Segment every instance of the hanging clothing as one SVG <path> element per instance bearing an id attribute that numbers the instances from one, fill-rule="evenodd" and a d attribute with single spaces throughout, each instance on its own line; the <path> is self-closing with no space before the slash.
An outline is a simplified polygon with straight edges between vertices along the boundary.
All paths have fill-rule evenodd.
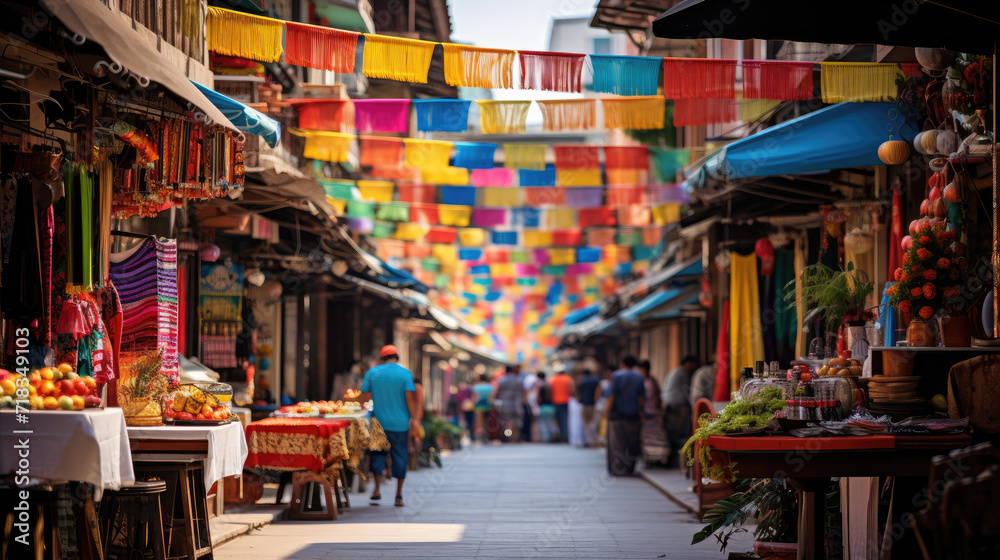
<path id="1" fill-rule="evenodd" d="M 8 246 L 4 247 L 4 260 L 0 283 L 3 287 L 0 304 L 8 318 L 37 318 L 37 313 L 43 302 L 39 234 L 35 205 L 30 176 L 21 176 L 15 180 L 13 185 L 7 180 L 4 190 L 4 198 L 8 197 L 11 189 L 15 190 L 14 211 L 12 216 L 6 209 L 3 219 L 5 231 L 9 221 L 13 218 L 13 228 L 9 238 Z M 10 209 L 10 200 L 4 203 L 4 208 Z"/>
<path id="2" fill-rule="evenodd" d="M 777 251 L 775 256 L 774 285 L 774 310 L 775 314 L 774 331 L 778 360 L 783 363 L 789 362 L 797 357 L 794 347 L 796 341 L 797 321 L 795 308 L 790 306 L 785 300 L 787 285 L 795 280 L 796 270 L 794 263 L 795 258 L 793 251 Z"/>
<path id="3" fill-rule="evenodd" d="M 730 400 L 731 392 L 738 389 L 738 381 L 735 386 L 731 381 L 729 368 L 730 358 L 729 336 L 730 318 L 730 300 L 726 299 L 723 303 L 722 320 L 720 326 L 716 354 L 716 378 L 714 400 L 722 402 Z"/>
<path id="4" fill-rule="evenodd" d="M 802 296 L 802 280 L 799 272 L 805 268 L 805 245 L 806 241 L 800 237 L 795 239 L 794 246 L 793 268 L 795 272 L 796 310 L 796 323 L 798 327 L 795 333 L 795 357 L 805 357 L 807 353 L 808 340 L 804 332 L 804 326 L 806 311 Z"/>
<path id="5" fill-rule="evenodd" d="M 758 285 L 758 275 L 757 258 L 755 254 L 743 256 L 733 252 L 730 267 L 731 326 L 730 349 L 730 379 L 733 386 L 738 386 L 740 369 L 744 367 L 752 367 L 756 361 L 764 360 L 764 354 Z"/>

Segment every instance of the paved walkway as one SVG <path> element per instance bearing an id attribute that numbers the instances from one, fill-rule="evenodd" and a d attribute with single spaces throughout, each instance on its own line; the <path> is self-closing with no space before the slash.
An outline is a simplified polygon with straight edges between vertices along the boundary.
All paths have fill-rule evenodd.
<path id="1" fill-rule="evenodd" d="M 445 469 L 422 469 L 410 475 L 404 490 L 407 507 L 392 508 L 392 491 L 384 487 L 382 506 L 368 506 L 367 496 L 352 494 L 352 507 L 333 522 L 282 522 L 273 524 L 216 548 L 216 560 L 256 560 L 350 558 L 360 560 L 371 558 L 635 558 L 698 559 L 725 558 L 713 540 L 690 547 L 691 536 L 702 525 L 643 478 L 613 478 L 606 476 L 603 450 L 570 448 L 565 445 L 527 444 L 477 447 L 445 457 Z M 738 534 L 728 551 L 749 551 L 751 539 Z"/>

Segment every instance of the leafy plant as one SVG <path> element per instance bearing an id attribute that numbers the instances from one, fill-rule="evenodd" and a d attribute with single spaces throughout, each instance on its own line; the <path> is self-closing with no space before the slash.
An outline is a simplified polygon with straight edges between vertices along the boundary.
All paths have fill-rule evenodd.
<path id="1" fill-rule="evenodd" d="M 874 292 L 874 285 L 863 270 L 855 268 L 853 261 L 848 263 L 846 270 L 836 270 L 819 263 L 807 266 L 800 274 L 801 296 L 806 306 L 824 314 L 828 329 L 835 330 L 844 322 L 863 324 L 872 317 L 871 312 L 865 309 L 866 298 Z M 795 280 L 786 285 L 785 301 L 789 308 L 796 306 Z"/>
<path id="2" fill-rule="evenodd" d="M 745 489 L 715 503 L 705 514 L 702 521 L 709 524 L 693 535 L 692 544 L 698 544 L 714 534 L 720 545 L 720 550 L 724 552 L 734 534 L 748 531 L 742 527 L 750 518 L 757 519 L 757 526 L 753 533 L 756 540 L 771 542 L 797 542 L 797 493 L 785 479 L 747 479 L 740 483 Z"/>
<path id="3" fill-rule="evenodd" d="M 157 398 L 166 392 L 168 385 L 166 377 L 160 374 L 162 355 L 161 350 L 155 353 L 144 356 L 133 364 L 128 374 L 118 388 L 124 397 L 131 400 Z"/>

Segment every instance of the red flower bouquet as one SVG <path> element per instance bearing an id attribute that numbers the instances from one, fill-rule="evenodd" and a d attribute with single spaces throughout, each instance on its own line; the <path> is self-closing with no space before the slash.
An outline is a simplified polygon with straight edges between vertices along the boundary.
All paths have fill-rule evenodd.
<path id="1" fill-rule="evenodd" d="M 965 259 L 957 259 L 952 245 L 955 239 L 955 232 L 942 230 L 940 226 L 926 228 L 912 236 L 913 241 L 903 258 L 903 265 L 894 272 L 897 283 L 888 290 L 891 300 L 901 312 L 912 313 L 923 320 L 929 320 L 942 309 L 950 311 L 961 306 L 959 282 L 965 275 L 959 262 Z"/>

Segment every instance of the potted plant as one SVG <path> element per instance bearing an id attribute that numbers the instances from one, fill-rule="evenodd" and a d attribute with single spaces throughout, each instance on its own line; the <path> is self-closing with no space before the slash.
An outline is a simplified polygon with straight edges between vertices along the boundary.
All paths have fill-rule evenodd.
<path id="1" fill-rule="evenodd" d="M 865 327 L 866 323 L 874 319 L 874 313 L 865 306 L 867 298 L 874 292 L 874 285 L 863 270 L 855 268 L 853 261 L 847 264 L 846 270 L 835 270 L 823 264 L 814 264 L 806 267 L 800 275 L 801 289 L 801 297 L 806 306 L 813 309 L 812 313 L 822 313 L 829 332 L 839 332 L 840 327 L 846 324 L 853 342 L 851 346 L 852 356 L 863 361 L 868 355 L 868 343 Z M 795 281 L 786 286 L 785 302 L 791 307 L 796 303 Z"/>
<path id="2" fill-rule="evenodd" d="M 720 544 L 720 549 L 724 552 L 733 534 L 748 531 L 742 526 L 749 520 L 754 519 L 758 523 L 753 533 L 755 540 L 755 552 L 765 553 L 769 556 L 784 555 L 794 556 L 796 552 L 798 504 L 796 490 L 784 479 L 769 478 L 742 480 L 740 485 L 744 490 L 716 502 L 705 514 L 702 521 L 708 524 L 693 536 L 692 545 L 714 535 Z M 762 543 L 775 543 L 765 547 Z"/>
<path id="3" fill-rule="evenodd" d="M 934 317 L 954 312 L 958 316 L 961 312 L 963 298 L 959 286 L 964 276 L 965 260 L 955 246 L 956 231 L 944 229 L 943 223 L 922 224 L 911 238 L 910 245 L 902 257 L 902 265 L 894 273 L 896 284 L 887 289 L 893 304 L 903 313 L 910 317 L 910 323 L 907 329 L 907 345 L 912 346 L 936 346 Z M 966 337 L 964 344 L 969 345 Z"/>

